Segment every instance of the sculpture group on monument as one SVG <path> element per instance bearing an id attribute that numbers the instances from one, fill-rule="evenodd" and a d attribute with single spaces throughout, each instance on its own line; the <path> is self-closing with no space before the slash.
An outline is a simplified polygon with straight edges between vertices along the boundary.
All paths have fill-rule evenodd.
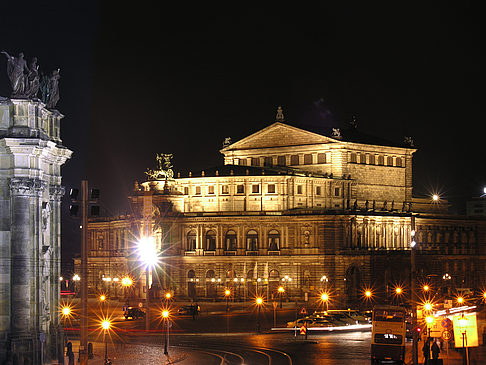
<path id="1" fill-rule="evenodd" d="M 45 104 L 48 109 L 54 109 L 59 99 L 59 89 L 60 69 L 53 70 L 50 75 L 40 74 L 37 62 L 37 58 L 33 57 L 29 65 L 24 58 L 24 55 L 21 51 L 17 57 L 12 56 L 5 51 L 1 51 L 7 58 L 7 72 L 12 88 L 11 98 L 32 99 L 37 99 L 39 90 L 41 94 L 40 100 Z"/>

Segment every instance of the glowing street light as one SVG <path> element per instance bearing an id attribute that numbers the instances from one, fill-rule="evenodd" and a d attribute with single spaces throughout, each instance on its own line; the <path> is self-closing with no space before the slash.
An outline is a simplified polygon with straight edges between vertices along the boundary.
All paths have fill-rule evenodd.
<path id="1" fill-rule="evenodd" d="M 429 311 L 431 311 L 433 306 L 430 302 L 426 302 L 425 304 L 424 302 L 424 310 Z"/>
<path id="2" fill-rule="evenodd" d="M 437 194 L 433 194 L 432 197 L 432 199 L 434 202 L 438 202 L 440 200 L 440 196 Z"/>
<path id="3" fill-rule="evenodd" d="M 109 362 L 107 352 L 107 339 L 106 335 L 109 330 L 110 330 L 111 326 L 111 322 L 107 319 L 103 319 L 101 322 L 101 327 L 104 333 L 105 351 L 105 364 L 109 364 Z"/>
<path id="4" fill-rule="evenodd" d="M 464 302 L 464 298 L 462 296 L 458 296 L 460 297 L 456 297 L 458 298 L 456 299 L 458 304 L 462 305 Z M 467 318 L 466 319 L 467 321 Z"/>
<path id="5" fill-rule="evenodd" d="M 255 301 L 257 306 L 257 332 L 260 333 L 261 331 L 260 315 L 261 307 L 263 304 L 263 298 L 261 297 L 257 297 Z"/>
<path id="6" fill-rule="evenodd" d="M 423 291 L 427 292 L 430 288 L 427 284 L 425 285 L 424 285 L 422 289 L 423 289 Z"/>
<path id="7" fill-rule="evenodd" d="M 156 246 L 155 239 L 153 236 L 142 236 L 138 242 L 137 247 L 137 252 L 140 260 L 142 264 L 145 268 L 146 274 L 146 313 L 145 320 L 146 330 L 149 330 L 150 324 L 150 293 L 149 289 L 150 281 L 149 279 L 152 268 L 159 262 L 159 258 Z"/>
<path id="8" fill-rule="evenodd" d="M 397 295 L 401 295 L 403 292 L 402 288 L 401 287 L 397 287 L 395 288 L 395 292 Z"/>
<path id="9" fill-rule="evenodd" d="M 321 294 L 320 298 L 322 302 L 326 304 L 326 310 L 328 310 L 328 306 L 329 300 L 330 298 L 328 293 L 325 292 Z"/>
<path id="10" fill-rule="evenodd" d="M 166 309 L 162 311 L 162 316 L 165 322 L 166 328 L 166 333 L 164 339 L 164 354 L 167 355 L 168 355 L 169 334 L 169 320 L 170 312 Z"/>
<path id="11" fill-rule="evenodd" d="M 282 309 L 283 294 L 285 293 L 285 288 L 283 286 L 279 286 L 277 290 L 279 295 L 280 303 L 280 309 Z"/>
<path id="12" fill-rule="evenodd" d="M 226 310 L 228 313 L 229 309 L 229 305 L 228 301 L 231 294 L 231 291 L 229 289 L 225 289 L 224 296 L 225 294 L 226 306 Z"/>
<path id="13" fill-rule="evenodd" d="M 99 299 L 101 303 L 105 302 L 106 298 L 107 297 L 103 294 L 102 293 L 99 297 Z"/>
<path id="14" fill-rule="evenodd" d="M 68 317 L 71 313 L 71 310 L 69 306 L 64 306 L 63 308 L 62 306 L 61 312 L 64 317 Z"/>

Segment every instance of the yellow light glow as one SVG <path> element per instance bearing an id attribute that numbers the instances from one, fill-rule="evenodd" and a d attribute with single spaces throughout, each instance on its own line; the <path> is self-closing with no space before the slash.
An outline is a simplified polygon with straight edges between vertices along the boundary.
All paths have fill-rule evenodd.
<path id="1" fill-rule="evenodd" d="M 428 291 L 429 290 L 429 286 L 428 285 L 424 285 L 423 288 L 424 291 Z"/>
<path id="2" fill-rule="evenodd" d="M 322 295 L 321 293 L 321 300 L 325 302 L 329 300 L 329 295 L 327 293 L 323 293 Z"/>
<path id="3" fill-rule="evenodd" d="M 100 295 L 99 300 L 100 298 L 101 303 L 102 302 L 106 300 L 106 296 L 104 295 Z"/>
<path id="4" fill-rule="evenodd" d="M 433 194 L 432 196 L 432 200 L 435 201 L 439 201 L 440 198 L 438 194 Z"/>
<path id="5" fill-rule="evenodd" d="M 257 305 L 261 305 L 263 302 L 263 298 L 259 297 L 257 298 L 256 299 L 256 303 Z"/>
<path id="6" fill-rule="evenodd" d="M 110 321 L 106 320 L 103 320 L 101 324 L 101 325 L 104 331 L 105 330 L 109 330 L 111 325 Z"/>
<path id="7" fill-rule="evenodd" d="M 278 292 L 281 293 L 285 292 L 285 289 L 281 286 L 279 287 L 278 288 Z"/>
<path id="8" fill-rule="evenodd" d="M 165 295 L 166 299 L 170 299 L 171 297 L 171 293 L 169 292 L 168 291 Z"/>
<path id="9" fill-rule="evenodd" d="M 398 287 L 395 289 L 396 294 L 401 294 L 402 292 L 402 288 Z"/>
<path id="10" fill-rule="evenodd" d="M 231 293 L 232 292 L 228 289 L 226 289 L 225 292 L 225 296 L 229 296 Z"/>
<path id="11" fill-rule="evenodd" d="M 167 310 L 163 310 L 162 313 L 163 318 L 168 318 L 169 316 L 169 311 Z"/>
<path id="12" fill-rule="evenodd" d="M 486 292 L 483 292 L 483 298 L 486 299 Z"/>
<path id="13" fill-rule="evenodd" d="M 122 282 L 123 287 L 124 286 L 131 286 L 133 283 L 132 279 L 129 277 L 123 277 L 121 282 Z"/>
<path id="14" fill-rule="evenodd" d="M 424 309 L 428 311 L 432 310 L 432 304 L 428 302 L 427 301 L 424 305 Z"/>
<path id="15" fill-rule="evenodd" d="M 428 324 L 432 324 L 434 322 L 434 318 L 431 316 L 427 316 L 426 319 L 426 321 Z"/>
<path id="16" fill-rule="evenodd" d="M 370 290 L 366 290 L 365 292 L 365 296 L 368 298 L 370 298 L 372 296 L 372 292 Z"/>
<path id="17" fill-rule="evenodd" d="M 464 302 L 464 298 L 460 296 L 460 297 L 457 298 L 457 303 L 462 304 Z"/>
<path id="18" fill-rule="evenodd" d="M 65 316 L 69 316 L 71 312 L 71 311 L 70 307 L 66 306 L 64 307 L 62 307 L 62 315 Z"/>

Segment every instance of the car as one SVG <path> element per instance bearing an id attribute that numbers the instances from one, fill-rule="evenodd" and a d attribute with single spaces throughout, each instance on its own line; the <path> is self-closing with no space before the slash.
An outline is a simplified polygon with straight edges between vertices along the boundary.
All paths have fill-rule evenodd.
<path id="1" fill-rule="evenodd" d="M 199 305 L 185 305 L 187 306 L 182 306 L 178 309 L 177 314 L 180 315 L 198 315 L 200 311 L 200 309 Z"/>
<path id="2" fill-rule="evenodd" d="M 135 307 L 128 307 L 124 314 L 126 320 L 130 318 L 134 319 L 143 318 L 145 317 L 145 312 L 140 309 L 141 308 Z"/>

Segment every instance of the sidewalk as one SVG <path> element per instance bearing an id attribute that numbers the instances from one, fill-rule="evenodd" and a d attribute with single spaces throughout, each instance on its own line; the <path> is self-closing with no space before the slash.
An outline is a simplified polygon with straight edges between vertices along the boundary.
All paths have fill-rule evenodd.
<path id="1" fill-rule="evenodd" d="M 450 350 L 443 349 L 440 353 L 439 358 L 443 360 L 443 365 L 463 365 L 463 352 L 462 348 L 458 349 L 449 349 Z M 481 365 L 486 364 L 486 346 L 480 346 L 478 347 L 473 347 L 469 348 L 469 365 Z M 411 342 L 409 345 L 407 342 L 406 353 L 406 364 L 412 364 L 412 359 Z M 419 342 L 419 349 L 418 358 L 419 364 L 424 364 L 424 359 Z"/>

